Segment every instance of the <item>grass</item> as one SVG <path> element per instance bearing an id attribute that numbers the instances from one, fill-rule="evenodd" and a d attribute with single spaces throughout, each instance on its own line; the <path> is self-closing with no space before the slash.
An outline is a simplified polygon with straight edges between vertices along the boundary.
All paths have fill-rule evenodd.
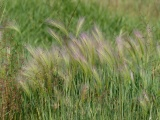
<path id="1" fill-rule="evenodd" d="M 74 26 L 76 26 L 76 22 L 78 21 L 80 17 L 85 17 L 88 24 L 84 26 L 83 30 L 87 30 L 92 28 L 94 24 L 98 25 L 105 34 L 105 36 L 109 39 L 113 39 L 117 36 L 119 35 L 120 31 L 127 32 L 131 33 L 133 29 L 137 28 L 138 29 L 143 30 L 145 29 L 147 20 L 144 19 L 147 19 L 143 13 L 142 14 L 142 15 L 138 17 L 134 16 L 130 17 L 129 18 L 127 14 L 132 14 L 132 12 L 126 13 L 126 15 L 122 15 L 115 11 L 116 10 L 108 11 L 105 7 L 104 9 L 99 7 L 96 3 L 89 4 L 81 2 L 78 4 L 76 1 L 71 0 L 66 0 L 65 2 L 61 0 L 59 0 L 59 2 L 52 1 L 40 0 L 37 2 L 37 0 L 31 1 L 33 2 L 29 2 L 26 0 L 23 1 L 19 0 L 15 0 L 17 1 L 12 1 L 8 2 L 6 9 L 6 15 L 8 19 L 12 19 L 16 20 L 20 27 L 23 37 L 24 35 L 23 40 L 18 36 L 17 35 L 15 39 L 22 41 L 28 42 L 31 44 L 37 45 L 42 44 L 46 46 L 49 44 L 52 44 L 52 40 L 48 35 L 45 29 L 46 26 L 44 22 L 47 18 L 53 18 L 59 21 L 64 22 L 65 26 L 72 32 L 74 31 Z M 155 24 L 159 24 L 158 20 Z M 74 13 L 74 11 L 76 7 L 76 11 Z M 141 16 L 144 15 L 143 17 Z M 20 16 L 22 17 L 17 17 Z"/>
<path id="2" fill-rule="evenodd" d="M 50 120 L 77 119 L 92 119 L 96 120 L 115 119 L 138 119 L 151 119 L 155 120 L 160 118 L 159 88 L 160 54 L 158 29 L 159 29 L 158 13 L 153 14 L 149 13 L 144 19 L 141 15 L 146 15 L 145 10 L 148 9 L 147 12 L 154 12 L 155 4 L 156 1 L 152 2 L 148 0 L 145 4 L 150 4 L 149 9 L 144 6 L 142 2 L 129 2 L 125 1 L 123 5 L 121 1 L 113 2 L 111 1 L 106 3 L 102 0 L 102 5 L 93 0 L 93 2 L 69 0 L 61 1 L 43 0 L 23 1 L 19 0 L 9 1 L 1 1 L 2 5 L 1 10 L 1 24 L 0 33 L 1 37 L 0 42 L 0 115 L 1 120 L 20 119 Z M 131 7 L 128 11 L 129 15 L 125 15 L 124 11 L 126 11 L 128 3 Z M 137 6 L 141 6 L 142 13 L 138 14 L 134 10 L 138 11 Z M 110 7 L 105 7 L 105 4 Z"/>

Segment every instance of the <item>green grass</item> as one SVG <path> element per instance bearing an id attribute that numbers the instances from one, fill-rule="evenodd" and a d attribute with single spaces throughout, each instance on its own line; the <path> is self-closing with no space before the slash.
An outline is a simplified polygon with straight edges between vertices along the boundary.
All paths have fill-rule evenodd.
<path id="1" fill-rule="evenodd" d="M 79 1 L 75 0 L 13 0 L 1 1 L 2 6 L 0 11 L 1 19 L 0 24 L 4 27 L 0 29 L 2 39 L 0 39 L 0 119 L 5 120 L 15 119 L 18 120 L 73 120 L 87 120 L 91 119 L 96 120 L 115 120 L 119 119 L 134 120 L 149 119 L 153 120 L 160 119 L 159 86 L 160 88 L 159 78 L 160 64 L 159 31 L 159 14 L 154 9 L 159 3 L 152 2 L 148 0 L 144 5 L 144 1 L 138 2 L 131 1 L 129 2 L 125 1 L 123 5 L 120 0 L 107 2 L 103 0 L 99 2 L 95 0 L 90 1 L 84 0 Z M 139 6 L 142 9 L 138 14 Z"/>
<path id="2" fill-rule="evenodd" d="M 86 19 L 86 24 L 83 29 L 87 30 L 92 28 L 94 24 L 98 25 L 105 34 L 105 35 L 108 39 L 112 39 L 119 35 L 120 31 L 127 32 L 131 33 L 133 29 L 137 29 L 144 30 L 146 26 L 146 22 L 148 22 L 144 19 L 147 17 L 138 16 L 128 17 L 131 12 L 127 13 L 124 15 L 119 14 L 119 12 L 112 10 L 109 11 L 107 8 L 100 8 L 99 4 L 93 3 L 87 4 L 82 2 L 78 3 L 76 2 L 72 0 L 59 0 L 58 2 L 51 0 L 40 0 L 26 1 L 28 0 L 20 1 L 22 0 L 11 1 L 9 0 L 9 1 L 6 8 L 6 13 L 7 19 L 14 19 L 19 24 L 21 32 L 22 32 L 23 40 L 18 36 L 17 35 L 15 39 L 21 41 L 28 42 L 35 45 L 41 44 L 45 45 L 48 44 L 52 44 L 52 40 L 48 35 L 46 32 L 45 28 L 46 26 L 44 22 L 47 18 L 50 18 L 62 21 L 68 29 L 72 32 L 74 31 L 74 27 L 76 23 L 80 17 L 85 17 Z M 155 24 L 157 23 L 158 25 L 158 20 Z M 155 27 L 157 26 L 156 24 Z"/>

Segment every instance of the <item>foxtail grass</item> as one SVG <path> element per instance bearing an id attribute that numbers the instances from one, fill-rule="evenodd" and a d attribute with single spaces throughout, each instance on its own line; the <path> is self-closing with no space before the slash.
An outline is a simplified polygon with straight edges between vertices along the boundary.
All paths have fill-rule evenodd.
<path id="1" fill-rule="evenodd" d="M 75 36 L 68 31 L 60 22 L 55 22 L 52 20 L 47 20 L 47 23 L 52 26 L 61 30 L 65 37 L 61 37 L 57 34 L 50 28 L 49 27 L 49 32 L 60 45 L 54 45 L 50 50 L 41 48 L 35 48 L 28 46 L 27 48 L 31 55 L 30 61 L 26 62 L 22 69 L 22 73 L 19 75 L 18 80 L 24 92 L 24 95 L 30 104 L 31 100 L 35 105 L 30 105 L 31 113 L 39 118 L 48 118 L 67 119 L 71 118 L 84 119 L 147 119 L 159 119 L 159 76 L 158 74 L 160 69 L 159 66 L 160 62 L 159 57 L 159 46 L 157 42 L 153 40 L 152 33 L 147 26 L 146 34 L 143 34 L 136 29 L 132 36 L 128 36 L 124 34 L 120 34 L 117 38 L 114 43 L 112 43 L 104 38 L 100 30 L 96 27 L 90 32 L 80 32 L 85 19 L 81 19 L 76 27 Z M 29 112 L 29 109 L 24 111 Z M 43 109 L 46 109 L 45 114 Z"/>

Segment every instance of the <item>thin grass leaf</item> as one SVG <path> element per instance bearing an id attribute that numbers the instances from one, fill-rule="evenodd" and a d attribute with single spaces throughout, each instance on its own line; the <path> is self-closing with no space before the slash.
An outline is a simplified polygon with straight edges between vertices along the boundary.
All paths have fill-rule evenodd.
<path id="1" fill-rule="evenodd" d="M 104 40 L 103 36 L 101 32 L 97 26 L 95 26 L 93 31 L 92 32 L 93 36 L 95 37 L 97 41 L 101 40 L 102 42 Z"/>
<path id="2" fill-rule="evenodd" d="M 62 40 L 61 39 L 52 29 L 48 28 L 48 30 L 47 30 L 50 35 L 55 38 L 56 41 L 61 45 L 62 45 Z"/>
<path id="3" fill-rule="evenodd" d="M 134 31 L 134 33 L 137 39 L 135 40 L 137 40 L 141 50 L 141 53 L 144 54 L 145 52 L 145 44 L 142 38 L 142 36 L 140 32 L 138 31 Z"/>
<path id="4" fill-rule="evenodd" d="M 97 71 L 95 71 L 97 70 L 93 68 L 92 70 L 93 76 L 94 76 L 99 88 L 103 87 L 102 86 L 102 83 L 99 75 Z"/>
<path id="5" fill-rule="evenodd" d="M 12 29 L 18 32 L 18 33 L 22 33 L 20 31 L 20 29 L 17 23 L 15 22 L 8 22 L 6 27 L 4 28 Z"/>
<path id="6" fill-rule="evenodd" d="M 79 19 L 77 26 L 76 32 L 76 36 L 77 38 L 81 30 L 85 20 L 86 19 L 83 18 Z"/>
<path id="7" fill-rule="evenodd" d="M 57 28 L 67 36 L 68 36 L 68 32 L 63 24 L 60 22 L 48 19 L 47 18 L 46 23 L 47 23 L 52 26 Z"/>

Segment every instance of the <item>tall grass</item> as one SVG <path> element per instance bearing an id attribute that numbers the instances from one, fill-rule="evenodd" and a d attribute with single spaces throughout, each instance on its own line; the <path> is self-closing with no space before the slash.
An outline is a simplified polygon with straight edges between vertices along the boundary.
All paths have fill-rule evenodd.
<path id="1" fill-rule="evenodd" d="M 61 30 L 65 37 L 61 37 L 50 28 L 48 30 L 51 35 L 52 35 L 59 45 L 53 45 L 52 49 L 48 50 L 40 48 L 34 48 L 30 46 L 27 47 L 32 56 L 28 62 L 23 66 L 22 71 L 18 78 L 18 81 L 22 87 L 24 100 L 21 104 L 25 106 L 21 110 L 24 112 L 23 117 L 27 119 L 78 119 L 159 119 L 159 74 L 159 46 L 157 42 L 152 39 L 152 32 L 148 25 L 145 33 L 143 34 L 139 31 L 135 31 L 132 36 L 127 36 L 123 33 L 119 35 L 114 43 L 106 40 L 105 39 L 99 29 L 96 27 L 90 32 L 79 32 L 85 20 L 81 18 L 75 30 L 75 36 L 69 32 L 63 25 L 62 23 L 51 20 L 47 20 L 48 24 Z"/>
<path id="2" fill-rule="evenodd" d="M 1 36 L 0 45 L 0 119 L 4 120 L 5 119 L 13 119 L 18 112 L 19 112 L 20 100 L 21 102 L 20 92 L 16 82 L 15 81 L 16 75 L 17 77 L 17 72 L 20 68 L 22 60 L 22 58 L 18 55 L 20 55 L 19 51 L 20 45 L 13 41 L 12 36 L 14 33 L 15 32 L 11 32 L 8 28 L 14 29 L 17 27 L 12 23 L 8 23 L 5 27 L 4 25 L 0 32 Z"/>
<path id="3" fill-rule="evenodd" d="M 1 12 L 0 13 L 1 18 L 0 19 L 0 118 L 1 120 L 12 119 L 16 119 L 19 115 L 21 99 L 19 88 L 16 81 L 15 80 L 17 76 L 17 71 L 19 70 L 23 60 L 19 51 L 21 48 L 22 47 L 21 44 L 16 42 L 13 38 L 17 33 L 14 31 L 20 32 L 17 25 L 16 25 L 14 21 L 9 21 L 6 19 L 5 12 L 6 11 L 4 1 L 0 1 L 1 6 L 0 9 Z"/>
<path id="4" fill-rule="evenodd" d="M 4 120 L 17 119 L 35 120 L 40 119 L 44 120 L 75 119 L 98 119 L 102 120 L 111 119 L 159 119 L 159 112 L 160 108 L 159 104 L 159 78 L 160 64 L 159 60 L 160 54 L 159 42 L 155 39 L 159 35 L 158 31 L 153 30 L 146 22 L 142 25 L 135 15 L 139 9 L 143 10 L 139 13 L 145 12 L 149 18 L 154 14 L 154 18 L 160 17 L 157 11 L 158 1 L 156 5 L 148 0 L 144 5 L 142 1 L 137 2 L 133 1 L 125 1 L 124 5 L 121 0 L 112 1 L 108 0 L 107 4 L 102 0 L 103 5 L 108 5 L 110 9 L 101 7 L 95 2 L 86 3 L 89 1 L 64 0 L 53 1 L 51 0 L 38 0 L 32 1 L 22 0 L 16 0 L 7 2 L 0 0 L 0 4 L 3 3 L 0 9 L 0 96 L 0 119 Z M 101 28 L 95 27 L 89 31 L 88 29 L 93 23 L 93 18 Z M 126 11 L 133 14 L 128 19 L 127 15 L 119 14 L 119 11 Z M 130 32 L 136 27 L 142 31 L 135 30 L 131 35 L 122 31 Z M 15 18 L 20 25 L 21 29 L 18 26 L 15 21 L 10 19 Z M 36 48 L 39 44 L 47 46 L 47 49 L 40 46 Z M 84 18 L 79 19 L 80 16 L 86 16 L 86 24 Z M 51 48 L 47 50 L 49 43 L 53 44 Z M 44 22 L 47 17 L 58 19 L 56 20 L 48 19 Z M 156 19 L 157 29 L 159 24 Z M 60 22 L 60 19 L 64 20 L 64 23 Z M 146 30 L 142 27 L 146 24 Z M 25 49 L 23 44 L 27 44 Z M 149 3 L 149 9 L 146 7 Z M 48 26 L 47 30 L 43 28 Z M 146 8 L 148 9 L 146 13 Z"/>

